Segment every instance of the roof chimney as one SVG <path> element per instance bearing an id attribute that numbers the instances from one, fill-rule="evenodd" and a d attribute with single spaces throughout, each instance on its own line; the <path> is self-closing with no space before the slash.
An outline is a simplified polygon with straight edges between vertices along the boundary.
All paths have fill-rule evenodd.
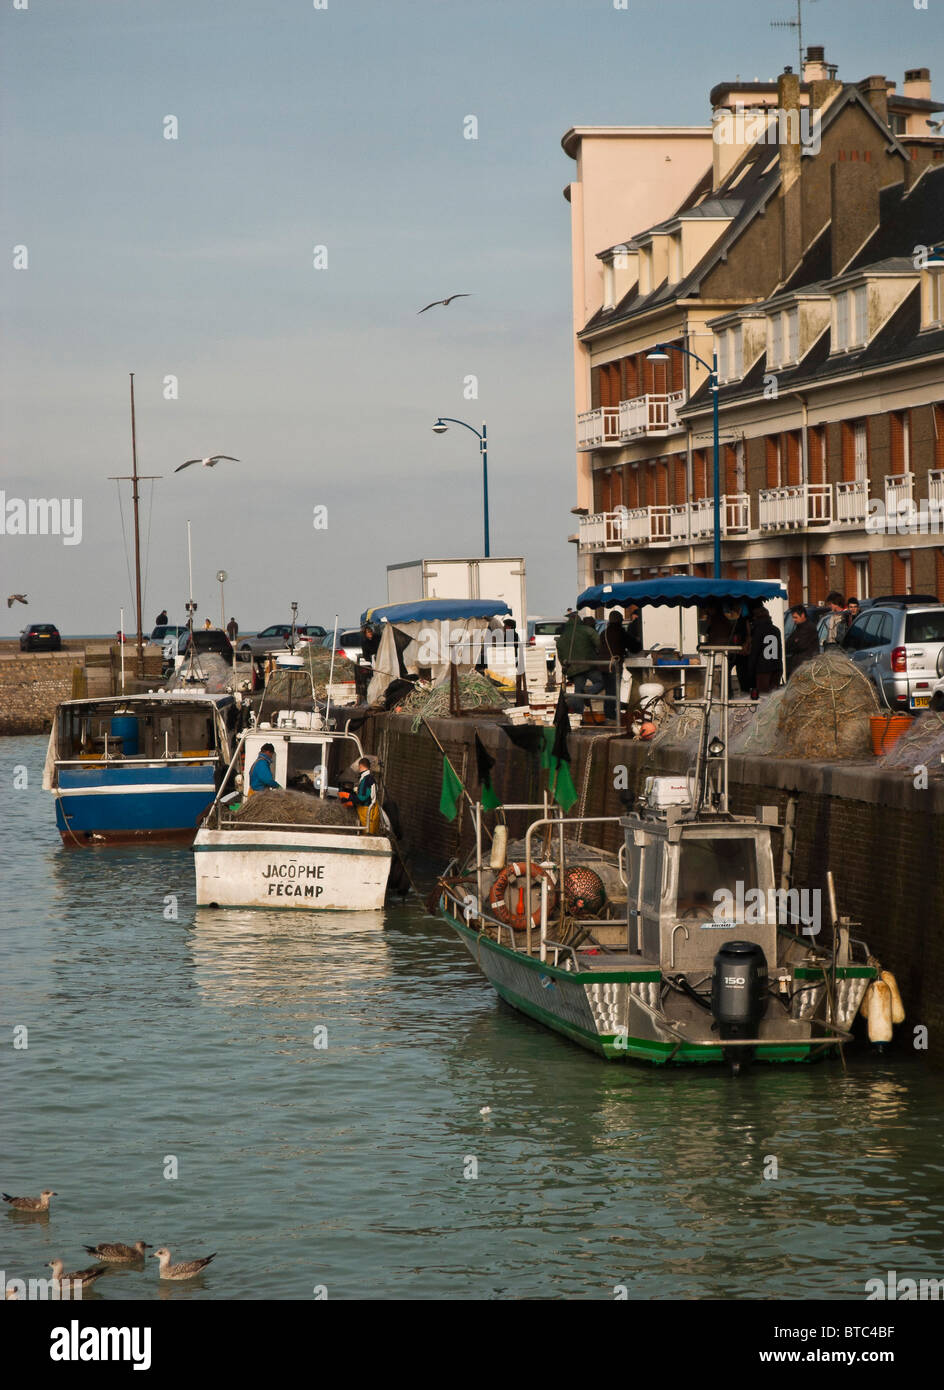
<path id="1" fill-rule="evenodd" d="M 778 116 L 780 137 L 779 154 L 780 187 L 779 194 L 781 255 L 781 280 L 786 280 L 800 261 L 802 254 L 802 214 L 799 185 L 801 152 L 801 138 L 799 76 L 788 66 L 778 79 Z"/>
<path id="2" fill-rule="evenodd" d="M 884 124 L 888 125 L 888 84 L 884 75 L 869 75 L 857 85 L 865 98 L 873 108 Z"/>
<path id="3" fill-rule="evenodd" d="M 928 68 L 924 67 L 907 70 L 904 75 L 903 95 L 922 100 L 931 100 L 931 89 L 930 72 Z"/>
<path id="4" fill-rule="evenodd" d="M 828 75 L 825 60 L 825 50 L 823 46 L 807 47 L 803 70 L 803 82 L 809 82 L 826 79 Z"/>

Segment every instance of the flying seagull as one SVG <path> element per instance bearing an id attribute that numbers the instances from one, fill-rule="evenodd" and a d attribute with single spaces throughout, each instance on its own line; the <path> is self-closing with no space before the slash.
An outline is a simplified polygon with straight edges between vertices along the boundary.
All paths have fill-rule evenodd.
<path id="1" fill-rule="evenodd" d="M 241 461 L 231 456 L 218 455 L 201 458 L 191 459 L 186 461 L 173 471 L 177 472 L 181 471 L 185 468 L 194 464 L 201 464 L 205 467 L 213 468 L 220 460 L 235 461 Z"/>
<path id="2" fill-rule="evenodd" d="M 441 300 L 432 302 L 419 311 L 418 314 L 425 312 L 430 308 L 439 305 L 448 306 L 455 298 L 462 297 L 472 297 L 467 293 L 455 294 Z"/>
<path id="3" fill-rule="evenodd" d="M 26 605 L 28 601 L 27 595 L 15 593 L 7 597 L 7 604 L 10 609 L 13 605 L 15 601 Z"/>
<path id="4" fill-rule="evenodd" d="M 216 1257 L 214 1253 L 207 1257 L 175 1264 L 170 1264 L 171 1256 L 169 1249 L 165 1247 L 161 1247 L 152 1252 L 152 1257 L 159 1259 L 159 1278 L 167 1280 L 184 1280 L 194 1277 L 201 1272 Z"/>

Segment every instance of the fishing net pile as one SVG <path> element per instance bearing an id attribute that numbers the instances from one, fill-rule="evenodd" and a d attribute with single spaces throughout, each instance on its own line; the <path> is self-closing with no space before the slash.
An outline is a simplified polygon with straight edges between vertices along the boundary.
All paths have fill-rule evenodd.
<path id="1" fill-rule="evenodd" d="M 731 735 L 730 746 L 735 753 L 815 761 L 871 758 L 870 717 L 879 711 L 878 700 L 872 683 L 842 651 L 830 650 L 799 666 L 785 685 L 758 701 L 756 713 Z"/>
<path id="2" fill-rule="evenodd" d="M 458 675 L 457 679 L 460 705 L 463 713 L 494 712 L 507 705 L 508 699 L 490 679 L 473 670 Z M 448 678 L 431 689 L 417 689 L 404 700 L 403 708 L 414 715 L 414 731 L 418 728 L 422 718 L 439 717 L 448 717 L 450 713 L 450 682 Z"/>
<path id="3" fill-rule="evenodd" d="M 929 710 L 914 718 L 910 728 L 898 739 L 881 760 L 883 766 L 890 769 L 903 770 L 913 774 L 916 768 L 925 766 L 930 776 L 943 777 L 944 773 L 942 762 L 944 755 L 944 712 Z"/>
<path id="4" fill-rule="evenodd" d="M 327 686 L 330 674 L 333 684 L 354 682 L 354 665 L 348 660 L 335 653 L 333 675 L 331 671 L 331 650 L 314 643 L 308 643 L 301 652 L 311 673 L 311 678 L 315 688 L 316 697 L 323 702 L 327 697 Z"/>
<path id="5" fill-rule="evenodd" d="M 269 790 L 256 793 L 249 797 L 235 814 L 234 818 L 241 824 L 272 824 L 339 825 L 356 824 L 358 820 L 356 811 L 335 799 L 325 799 L 289 790 Z"/>
<path id="6" fill-rule="evenodd" d="M 799 666 L 786 684 L 747 706 L 736 706 L 729 709 L 728 744 L 731 754 L 823 761 L 871 758 L 870 716 L 880 711 L 873 685 L 843 652 L 831 650 Z M 652 742 L 654 747 L 666 746 L 696 751 L 702 727 L 702 712 L 683 706 L 664 720 Z M 721 733 L 718 714 L 712 718 L 711 734 Z"/>

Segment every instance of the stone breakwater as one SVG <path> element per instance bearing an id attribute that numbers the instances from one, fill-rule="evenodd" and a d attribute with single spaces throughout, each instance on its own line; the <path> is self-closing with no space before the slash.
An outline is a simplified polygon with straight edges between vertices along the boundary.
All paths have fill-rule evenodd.
<path id="1" fill-rule="evenodd" d="M 878 763 L 820 763 L 733 755 L 730 761 L 730 805 L 735 814 L 752 814 L 759 805 L 776 806 L 781 827 L 792 799 L 796 809 L 793 885 L 825 891 L 827 868 L 834 874 L 839 912 L 862 924 L 855 932 L 896 976 L 909 1017 L 896 1031 L 896 1047 L 911 1050 L 917 1026 L 927 1028 L 927 1056 L 940 1066 L 944 1059 L 944 909 L 944 777 L 933 776 L 925 787 L 911 772 L 886 769 Z M 369 715 L 360 734 L 366 747 L 380 756 L 386 791 L 397 803 L 405 848 L 444 861 L 473 847 L 473 823 L 466 803 L 453 823 L 439 813 L 442 756 L 424 729 L 413 732 L 409 715 Z M 572 776 L 578 796 L 572 815 L 619 817 L 624 812 L 617 783 L 638 792 L 646 775 L 685 773 L 690 755 L 676 749 L 657 747 L 610 735 L 578 732 L 571 738 Z M 543 782 L 536 758 L 515 747 L 493 721 L 467 719 L 433 719 L 431 725 L 473 798 L 479 799 L 474 740 L 476 730 L 493 758 L 492 783 L 504 803 L 541 802 Z M 585 841 L 616 850 L 623 835 L 618 823 L 584 825 Z M 522 834 L 527 820 L 521 813 L 507 815 L 512 837 Z"/>
<path id="2" fill-rule="evenodd" d="M 93 696 L 111 694 L 113 686 L 111 663 L 107 654 L 88 657 L 82 649 L 50 653 L 22 653 L 15 651 L 0 652 L 0 735 L 46 733 L 51 727 L 56 707 L 62 701 L 72 697 L 74 673 L 77 668 L 85 674 L 80 693 Z"/>

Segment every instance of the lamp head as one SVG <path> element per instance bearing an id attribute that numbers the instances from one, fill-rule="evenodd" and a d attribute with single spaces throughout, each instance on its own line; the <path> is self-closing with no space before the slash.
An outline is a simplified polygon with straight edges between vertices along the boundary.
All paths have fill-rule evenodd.
<path id="1" fill-rule="evenodd" d="M 646 354 L 646 360 L 651 361 L 669 361 L 669 355 L 663 344 L 657 344 L 651 351 Z"/>
<path id="2" fill-rule="evenodd" d="M 939 246 L 935 246 L 930 248 L 928 257 L 925 261 L 925 267 L 931 269 L 939 269 L 944 268 L 944 247 Z"/>
<path id="3" fill-rule="evenodd" d="M 440 419 L 437 420 L 432 427 L 431 427 L 434 433 L 441 434 L 447 432 L 449 426 Z"/>

